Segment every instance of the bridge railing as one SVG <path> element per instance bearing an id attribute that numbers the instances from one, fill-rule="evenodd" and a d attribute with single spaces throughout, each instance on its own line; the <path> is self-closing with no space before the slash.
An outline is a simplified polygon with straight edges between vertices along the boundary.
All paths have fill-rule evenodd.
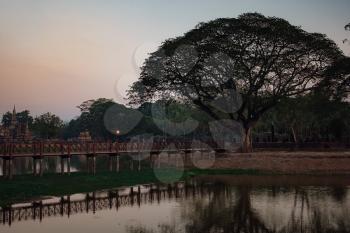
<path id="1" fill-rule="evenodd" d="M 113 142 L 109 141 L 105 142 L 70 142 L 56 141 L 52 142 L 43 141 L 27 143 L 0 143 L 0 156 L 24 155 L 37 156 L 62 155 L 83 154 L 106 153 L 131 152 L 144 152 L 168 150 L 170 145 L 174 145 L 176 150 L 184 150 L 197 149 L 191 141 L 178 141 L 170 142 L 166 141 L 156 142 Z M 202 144 L 206 144 L 208 148 L 214 148 L 211 142 L 206 142 Z"/>

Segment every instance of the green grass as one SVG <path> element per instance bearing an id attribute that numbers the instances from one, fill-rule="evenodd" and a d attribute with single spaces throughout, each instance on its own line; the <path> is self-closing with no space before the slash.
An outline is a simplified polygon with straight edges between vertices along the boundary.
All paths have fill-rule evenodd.
<path id="1" fill-rule="evenodd" d="M 90 192 L 98 190 L 114 188 L 124 186 L 130 186 L 140 184 L 153 183 L 157 183 L 161 182 L 165 183 L 169 183 L 180 180 L 183 180 L 196 175 L 217 175 L 221 174 L 234 175 L 239 175 L 246 174 L 257 175 L 259 172 L 252 170 L 206 170 L 194 169 L 186 171 L 183 174 L 175 169 L 156 169 L 155 171 L 151 169 L 145 169 L 140 172 L 134 171 L 122 171 L 118 173 L 114 172 L 100 172 L 95 175 L 84 173 L 71 173 L 71 175 L 50 174 L 46 174 L 42 177 L 35 177 L 31 175 L 25 175 L 15 176 L 13 180 L 8 180 L 0 177 L 0 206 L 8 205 L 15 202 L 28 200 L 42 196 L 61 196 L 70 194 Z"/>

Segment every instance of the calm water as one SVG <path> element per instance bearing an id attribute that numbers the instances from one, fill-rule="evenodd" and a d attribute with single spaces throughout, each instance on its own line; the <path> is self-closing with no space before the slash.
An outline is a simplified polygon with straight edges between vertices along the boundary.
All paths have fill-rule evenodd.
<path id="1" fill-rule="evenodd" d="M 242 232 L 350 232 L 350 177 L 313 177 L 291 176 L 286 177 L 250 176 L 217 176 L 213 177 L 202 177 L 183 183 L 168 185 L 145 185 L 84 194 L 78 194 L 67 197 L 55 197 L 33 202 L 13 205 L 11 209 L 1 209 L 0 233 L 15 233 L 30 232 L 43 233 L 82 232 L 86 233 L 107 232 L 119 233 L 154 232 L 189 232 L 193 233 Z"/>
<path id="2" fill-rule="evenodd" d="M 14 174 L 27 174 L 33 172 L 33 158 L 15 158 L 14 161 Z M 51 173 L 60 172 L 60 157 L 44 157 L 44 173 Z M 80 155 L 82 156 L 72 156 L 71 165 L 71 172 L 84 171 L 88 170 L 86 166 L 87 162 L 86 156 Z M 97 163 L 97 170 L 108 170 L 108 156 L 98 156 Z M 2 166 L 2 161 L 0 161 L 0 175 L 3 175 Z M 126 159 L 131 160 L 127 157 Z"/>

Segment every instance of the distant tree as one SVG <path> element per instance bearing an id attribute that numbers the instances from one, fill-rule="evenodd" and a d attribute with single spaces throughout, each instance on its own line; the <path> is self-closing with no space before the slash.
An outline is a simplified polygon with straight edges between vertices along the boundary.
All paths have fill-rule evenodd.
<path id="1" fill-rule="evenodd" d="M 113 136 L 106 128 L 104 124 L 104 116 L 107 110 L 112 106 L 117 104 L 111 99 L 100 98 L 96 100 L 89 100 L 84 102 L 77 107 L 81 110 L 81 114 L 75 123 L 78 127 L 77 133 L 87 130 L 89 131 L 91 135 L 95 138 L 104 139 L 110 138 Z"/>
<path id="2" fill-rule="evenodd" d="M 300 28 L 292 25 L 283 19 L 272 17 L 266 17 L 257 13 L 247 13 L 236 18 L 223 18 L 200 24 L 194 29 L 188 32 L 183 36 L 165 41 L 162 46 L 147 59 L 143 67 L 139 80 L 133 84 L 129 93 L 130 104 L 139 104 L 161 98 L 174 98 L 180 101 L 189 102 L 195 105 L 216 120 L 228 119 L 240 122 L 243 129 L 243 134 L 242 152 L 248 152 L 252 150 L 251 141 L 251 131 L 263 114 L 286 98 L 304 94 L 313 89 L 323 78 L 323 71 L 337 59 L 343 55 L 335 43 L 322 34 L 305 32 Z"/>
<path id="3" fill-rule="evenodd" d="M 329 95 L 332 99 L 344 100 L 348 100 L 349 95 L 350 91 L 350 57 L 345 57 L 333 63 L 331 67 L 326 71 L 326 78 L 322 83 L 321 87 L 321 91 L 325 94 Z"/>
<path id="4" fill-rule="evenodd" d="M 63 127 L 63 121 L 57 116 L 53 114 L 48 112 L 37 117 L 35 117 L 33 124 L 33 131 L 35 135 L 35 136 L 39 137 L 43 139 L 49 139 L 58 138 Z"/>
<path id="5" fill-rule="evenodd" d="M 12 113 L 9 111 L 7 112 L 4 114 L 3 113 L 2 120 L 2 125 L 6 127 L 10 126 L 12 117 Z"/>
<path id="6" fill-rule="evenodd" d="M 342 102 L 338 100 L 332 100 L 324 93 L 313 93 L 306 96 L 295 98 L 291 98 L 287 99 L 263 116 L 256 128 L 259 131 L 267 132 L 269 124 L 274 123 L 278 132 L 283 133 L 288 133 L 293 141 L 297 143 L 307 141 L 326 141 L 330 140 L 341 141 L 350 137 L 350 104 L 346 102 Z"/>
<path id="7" fill-rule="evenodd" d="M 29 110 L 25 110 L 21 112 L 19 112 L 16 114 L 16 118 L 18 122 L 24 124 L 28 123 L 29 126 L 31 126 L 33 122 L 33 118 L 30 114 L 30 112 Z M 9 111 L 4 114 L 3 115 L 2 120 L 2 124 L 7 127 L 11 124 L 12 116 L 12 112 L 9 112 Z"/>

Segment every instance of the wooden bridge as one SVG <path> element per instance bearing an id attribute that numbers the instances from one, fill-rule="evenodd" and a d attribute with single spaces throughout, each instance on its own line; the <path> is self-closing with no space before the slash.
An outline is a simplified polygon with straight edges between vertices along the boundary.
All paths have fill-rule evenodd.
<path id="1" fill-rule="evenodd" d="M 68 218 L 72 215 L 86 212 L 87 213 L 92 212 L 93 214 L 97 211 L 114 208 L 117 210 L 122 207 L 127 206 L 141 205 L 151 203 L 159 203 L 168 200 L 194 198 L 197 196 L 210 195 L 214 189 L 212 189 L 211 185 L 197 184 L 194 182 L 189 183 L 179 182 L 172 185 L 164 185 L 154 184 L 138 186 L 120 189 L 116 189 L 111 191 L 99 193 L 90 193 L 78 195 L 67 196 L 45 200 L 30 202 L 32 203 L 17 204 L 0 208 L 0 224 L 6 224 L 10 225 L 16 222 L 25 221 L 41 221 L 46 218 L 53 217 L 62 217 L 67 216 Z"/>
<path id="2" fill-rule="evenodd" d="M 88 172 L 96 174 L 96 157 L 103 155 L 109 155 L 109 170 L 114 170 L 119 171 L 120 156 L 125 155 L 139 156 L 139 167 L 140 169 L 141 154 L 148 154 L 151 166 L 153 166 L 156 158 L 158 155 L 158 160 L 161 153 L 173 154 L 183 154 L 185 160 L 187 155 L 189 155 L 195 152 L 209 152 L 218 149 L 215 143 L 211 142 L 201 143 L 196 145 L 191 142 L 152 142 L 154 143 L 138 142 L 121 143 L 113 142 L 35 142 L 31 143 L 4 143 L 0 144 L 0 157 L 3 161 L 3 172 L 5 177 L 12 178 L 13 176 L 13 160 L 17 158 L 33 158 L 33 171 L 34 175 L 43 175 L 43 159 L 46 157 L 59 157 L 61 160 L 61 173 L 65 173 L 65 169 L 69 175 L 70 174 L 71 166 L 71 156 L 85 155 L 87 158 Z"/>

